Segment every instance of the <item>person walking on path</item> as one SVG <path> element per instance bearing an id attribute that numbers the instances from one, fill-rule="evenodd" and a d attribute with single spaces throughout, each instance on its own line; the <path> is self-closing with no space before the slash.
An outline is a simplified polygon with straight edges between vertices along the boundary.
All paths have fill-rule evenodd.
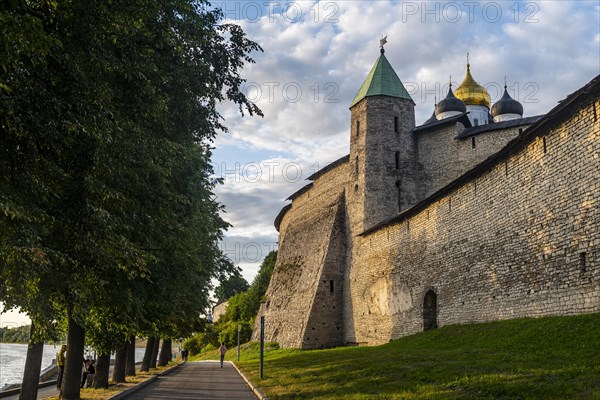
<path id="1" fill-rule="evenodd" d="M 65 354 L 67 350 L 67 346 L 63 345 L 57 356 L 58 375 L 57 380 L 57 389 L 59 389 L 60 391 L 63 376 L 65 361 Z"/>
<path id="2" fill-rule="evenodd" d="M 223 364 L 225 356 L 227 349 L 224 345 L 225 344 L 221 344 L 220 349 L 219 347 L 220 357 L 220 362 L 221 368 L 223 368 Z"/>

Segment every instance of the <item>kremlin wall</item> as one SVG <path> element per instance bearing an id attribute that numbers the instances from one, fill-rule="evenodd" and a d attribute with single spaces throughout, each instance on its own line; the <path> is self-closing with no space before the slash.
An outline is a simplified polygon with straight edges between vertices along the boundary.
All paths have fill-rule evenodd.
<path id="1" fill-rule="evenodd" d="M 437 104 L 431 118 L 422 125 L 415 126 L 414 103 L 382 51 L 350 106 L 350 153 L 309 177 L 310 183 L 292 195 L 274 222 L 280 234 L 278 258 L 265 300 L 265 340 L 279 342 L 280 346 L 310 349 L 348 345 L 374 345 L 440 326 L 514 318 L 600 312 L 600 76 L 570 95 L 545 115 L 523 118 L 523 107 L 506 92 L 496 104 L 490 104 L 489 93 L 474 80 L 468 63 L 464 82 Z"/>

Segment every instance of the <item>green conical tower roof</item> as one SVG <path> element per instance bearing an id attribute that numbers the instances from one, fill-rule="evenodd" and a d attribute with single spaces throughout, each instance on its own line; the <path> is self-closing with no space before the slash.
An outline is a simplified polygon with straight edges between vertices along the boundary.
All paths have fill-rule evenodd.
<path id="1" fill-rule="evenodd" d="M 411 100 L 412 99 L 385 56 L 382 48 L 381 54 L 372 68 L 357 94 L 351 104 L 350 108 L 367 96 L 383 95 Z"/>

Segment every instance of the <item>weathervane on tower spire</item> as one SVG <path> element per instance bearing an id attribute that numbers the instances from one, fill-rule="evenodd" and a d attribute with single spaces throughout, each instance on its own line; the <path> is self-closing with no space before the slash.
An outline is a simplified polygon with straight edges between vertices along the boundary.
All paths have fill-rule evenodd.
<path id="1" fill-rule="evenodd" d="M 387 34 L 386 36 L 381 38 L 380 41 L 380 50 L 381 54 L 384 54 L 385 50 L 384 51 L 384 46 L 387 42 Z"/>

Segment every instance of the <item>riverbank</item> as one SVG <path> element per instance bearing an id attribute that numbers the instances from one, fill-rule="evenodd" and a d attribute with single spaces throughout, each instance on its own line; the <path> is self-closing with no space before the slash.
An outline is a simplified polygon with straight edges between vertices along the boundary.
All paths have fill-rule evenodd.
<path id="1" fill-rule="evenodd" d="M 86 388 L 81 390 L 81 400 L 106 400 L 111 399 L 115 396 L 127 390 L 132 390 L 138 385 L 142 386 L 159 376 L 167 373 L 178 365 L 178 362 L 173 362 L 164 367 L 159 367 L 148 372 L 142 373 L 138 371 L 140 366 L 139 362 L 136 366 L 137 375 L 132 377 L 127 377 L 125 383 L 114 384 L 110 384 L 108 389 L 98 389 Z M 55 381 L 51 381 L 49 385 L 40 385 L 38 392 L 38 399 L 53 400 L 57 400 L 59 393 L 55 385 Z M 18 400 L 19 395 L 18 391 L 12 393 L 7 396 L 0 396 L 4 400 Z M 112 376 L 112 366 L 109 375 Z"/>
<path id="2" fill-rule="evenodd" d="M 25 344 L 8 344 L 0 343 L 0 389 L 6 385 L 21 384 L 24 369 L 28 346 Z M 49 367 L 60 349 L 60 345 L 44 345 L 42 361 L 42 369 Z M 135 355 L 136 362 L 142 361 L 144 353 L 144 348 L 136 348 Z"/>
<path id="3" fill-rule="evenodd" d="M 0 343 L 0 388 L 12 384 L 20 384 L 22 379 L 27 352 L 28 344 Z M 42 370 L 48 367 L 52 364 L 52 360 L 56 358 L 56 355 L 60 349 L 60 345 L 44 345 L 42 360 Z"/>

